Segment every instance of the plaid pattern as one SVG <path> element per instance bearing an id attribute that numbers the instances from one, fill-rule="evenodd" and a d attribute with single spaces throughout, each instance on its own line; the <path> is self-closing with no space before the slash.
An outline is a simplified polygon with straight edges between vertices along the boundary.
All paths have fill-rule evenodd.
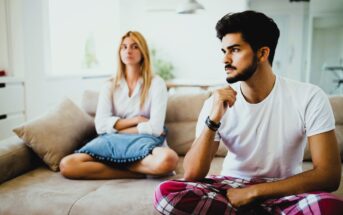
<path id="1" fill-rule="evenodd" d="M 213 214 L 217 215 L 224 214 L 256 214 L 260 215 L 267 214 L 286 214 L 290 215 L 317 214 L 343 215 L 343 200 L 329 193 L 321 192 L 314 192 L 288 196 L 276 199 L 270 199 L 259 204 L 258 203 L 237 209 L 232 207 L 228 201 L 226 195 L 226 191 L 231 188 L 237 188 L 259 183 L 269 182 L 273 180 L 267 180 L 255 179 L 247 180 L 223 176 L 211 176 L 198 182 L 190 182 L 182 180 L 172 180 L 161 183 L 155 192 L 154 205 L 155 209 L 162 214 L 180 215 L 193 214 Z"/>

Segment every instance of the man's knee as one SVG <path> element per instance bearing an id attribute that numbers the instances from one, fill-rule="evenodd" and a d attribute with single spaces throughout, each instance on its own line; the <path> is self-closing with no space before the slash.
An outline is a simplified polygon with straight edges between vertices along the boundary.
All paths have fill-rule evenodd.
<path id="1" fill-rule="evenodd" d="M 168 198 L 173 198 L 173 196 L 177 195 L 181 192 L 186 188 L 186 184 L 185 183 L 172 180 L 168 180 L 159 184 L 155 189 L 154 198 L 154 205 L 155 209 L 161 213 L 162 213 L 166 205 L 164 204 L 171 204 L 167 202 L 169 201 L 163 201 Z"/>
<path id="2" fill-rule="evenodd" d="M 321 211 L 320 210 L 320 214 L 325 215 L 339 215 L 343 214 L 343 200 L 330 193 L 322 193 L 317 196 L 320 200 L 318 201 L 318 205 Z"/>
<path id="3" fill-rule="evenodd" d="M 181 192 L 185 190 L 187 185 L 186 184 L 184 181 L 170 180 L 163 182 L 158 185 L 155 191 L 155 193 L 158 192 L 163 196 L 167 196 L 168 194 L 173 193 L 175 194 Z"/>

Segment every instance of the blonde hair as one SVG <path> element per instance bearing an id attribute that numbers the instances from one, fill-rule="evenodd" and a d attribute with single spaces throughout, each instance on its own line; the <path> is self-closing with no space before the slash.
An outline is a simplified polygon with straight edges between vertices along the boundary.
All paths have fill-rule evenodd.
<path id="1" fill-rule="evenodd" d="M 137 43 L 139 49 L 142 55 L 142 59 L 140 63 L 141 64 L 141 68 L 140 75 L 142 76 L 143 80 L 140 102 L 140 108 L 142 108 L 144 104 L 149 91 L 149 89 L 151 85 L 153 74 L 151 66 L 151 62 L 150 58 L 149 49 L 146 41 L 142 34 L 136 31 L 128 31 L 127 33 L 122 36 L 121 41 L 118 48 L 118 55 L 117 60 L 118 64 L 117 73 L 113 81 L 114 88 L 118 86 L 121 79 L 125 77 L 125 73 L 126 65 L 122 62 L 120 54 L 121 47 L 123 42 L 125 38 L 129 37 Z"/>

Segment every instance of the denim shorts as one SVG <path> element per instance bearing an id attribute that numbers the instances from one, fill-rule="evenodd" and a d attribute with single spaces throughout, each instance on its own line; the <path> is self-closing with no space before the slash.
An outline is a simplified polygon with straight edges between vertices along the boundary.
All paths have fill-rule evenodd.
<path id="1" fill-rule="evenodd" d="M 124 134 L 113 133 L 109 134 L 104 134 L 100 135 L 94 139 L 89 142 L 84 146 L 80 149 L 75 151 L 75 153 L 85 153 L 100 161 L 124 164 L 137 161 L 142 159 L 149 155 L 154 148 L 162 145 L 165 140 L 166 136 L 165 134 L 157 137 L 152 135 L 146 134 Z"/>

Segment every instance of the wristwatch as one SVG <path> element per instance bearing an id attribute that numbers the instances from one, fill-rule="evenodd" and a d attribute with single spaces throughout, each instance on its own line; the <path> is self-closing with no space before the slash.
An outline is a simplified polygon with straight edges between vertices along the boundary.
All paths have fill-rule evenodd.
<path id="1" fill-rule="evenodd" d="M 213 131 L 217 131 L 221 124 L 220 122 L 218 123 L 213 122 L 215 121 L 210 120 L 209 116 L 208 116 L 205 122 L 209 129 L 211 129 Z"/>

